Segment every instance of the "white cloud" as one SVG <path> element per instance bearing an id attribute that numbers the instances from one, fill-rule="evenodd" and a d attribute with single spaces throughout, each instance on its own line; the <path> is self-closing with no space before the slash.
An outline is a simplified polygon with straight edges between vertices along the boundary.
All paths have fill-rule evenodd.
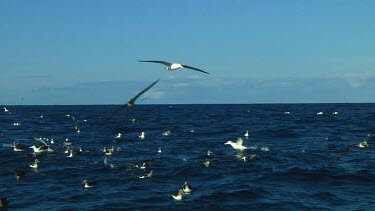
<path id="1" fill-rule="evenodd" d="M 347 84 L 353 88 L 360 88 L 366 86 L 371 79 L 375 78 L 375 71 L 369 71 L 365 72 L 348 72 L 341 75 L 336 75 L 335 78 L 341 79 L 345 81 Z"/>
<path id="2" fill-rule="evenodd" d="M 177 83 L 172 86 L 176 87 L 185 87 L 189 86 L 189 83 L 181 82 L 179 83 Z"/>
<path id="3" fill-rule="evenodd" d="M 144 98 L 159 99 L 163 98 L 166 94 L 164 91 L 156 90 L 157 89 L 153 90 L 152 89 L 150 90 L 143 95 Z"/>

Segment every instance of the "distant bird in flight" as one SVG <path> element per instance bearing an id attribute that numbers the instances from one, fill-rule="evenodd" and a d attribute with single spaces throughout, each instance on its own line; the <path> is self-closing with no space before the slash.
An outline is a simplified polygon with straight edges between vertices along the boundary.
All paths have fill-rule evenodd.
<path id="1" fill-rule="evenodd" d="M 176 70 L 182 68 L 186 68 L 201 72 L 208 74 L 209 74 L 209 73 L 200 69 L 190 66 L 177 63 L 171 63 L 164 61 L 151 60 L 147 60 L 147 61 L 142 60 L 139 62 L 145 62 L 158 63 L 166 65 L 165 69 L 169 71 L 170 71 Z"/>

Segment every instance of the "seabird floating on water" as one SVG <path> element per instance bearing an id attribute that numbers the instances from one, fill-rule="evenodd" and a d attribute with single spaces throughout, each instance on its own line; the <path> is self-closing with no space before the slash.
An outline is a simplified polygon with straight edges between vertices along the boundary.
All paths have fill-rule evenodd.
<path id="1" fill-rule="evenodd" d="M 182 200 L 184 196 L 184 193 L 182 189 L 179 189 L 179 190 L 173 193 L 172 196 L 175 200 Z"/>
<path id="2" fill-rule="evenodd" d="M 269 151 L 269 148 L 266 146 L 262 147 L 261 146 L 260 150 L 265 151 Z"/>
<path id="3" fill-rule="evenodd" d="M 244 162 L 248 162 L 247 161 L 255 159 L 259 159 L 259 156 L 255 154 L 254 155 L 246 156 L 245 156 L 240 159 L 244 160 Z"/>
<path id="4" fill-rule="evenodd" d="M 38 168 L 38 163 L 39 163 L 41 162 L 37 159 L 35 159 L 34 163 L 30 164 L 30 167 L 36 169 Z"/>
<path id="5" fill-rule="evenodd" d="M 141 133 L 139 136 L 140 139 L 144 139 L 145 138 L 145 134 L 146 133 L 142 132 Z"/>
<path id="6" fill-rule="evenodd" d="M 16 170 L 18 171 L 15 171 L 16 180 L 19 181 L 20 178 L 24 177 L 26 173 L 25 172 L 21 170 Z"/>
<path id="7" fill-rule="evenodd" d="M 208 157 L 212 156 L 213 152 L 210 150 L 208 150 L 206 156 L 207 154 L 207 158 Z"/>
<path id="8" fill-rule="evenodd" d="M 8 202 L 6 197 L 1 197 L 0 200 L 0 207 L 4 207 L 8 206 L 8 203 L 10 202 Z"/>
<path id="9" fill-rule="evenodd" d="M 116 138 L 117 138 L 117 139 L 122 137 L 122 135 L 123 134 L 119 133 L 115 136 L 113 137 Z"/>
<path id="10" fill-rule="evenodd" d="M 166 65 L 165 69 L 169 71 L 178 70 L 176 69 L 185 68 L 190 69 L 201 72 L 208 74 L 209 74 L 209 73 L 200 69 L 190 66 L 177 63 L 171 63 L 164 61 L 151 60 L 147 61 L 142 61 L 142 60 L 139 62 L 145 62 L 158 63 Z"/>
<path id="11" fill-rule="evenodd" d="M 190 184 L 187 183 L 189 182 L 185 182 L 182 189 L 184 194 L 190 194 L 192 190 L 192 188 Z"/>
<path id="12" fill-rule="evenodd" d="M 14 151 L 24 151 L 24 147 L 20 144 L 15 142 L 13 144 Z"/>
<path id="13" fill-rule="evenodd" d="M 169 130 L 162 133 L 163 136 L 167 136 L 171 135 L 171 132 Z"/>
<path id="14" fill-rule="evenodd" d="M 155 174 L 153 173 L 155 172 L 151 171 L 148 173 L 142 174 L 138 177 L 141 178 L 150 178 Z"/>
<path id="15" fill-rule="evenodd" d="M 163 148 L 161 147 L 159 147 L 158 152 L 158 153 L 162 153 L 163 152 Z"/>
<path id="16" fill-rule="evenodd" d="M 89 182 L 86 180 L 85 180 L 81 183 L 84 184 L 84 188 L 87 189 L 95 187 L 93 186 L 97 184 L 96 183 L 95 181 Z"/>
<path id="17" fill-rule="evenodd" d="M 358 143 L 355 145 L 361 148 L 369 147 L 367 141 L 363 141 Z"/>
<path id="18" fill-rule="evenodd" d="M 246 133 L 244 135 L 246 138 L 249 137 L 249 132 L 247 130 Z"/>
<path id="19" fill-rule="evenodd" d="M 206 161 L 204 161 L 203 165 L 208 168 L 211 167 L 212 163 L 213 162 L 209 159 L 206 159 Z"/>
<path id="20" fill-rule="evenodd" d="M 244 150 L 248 148 L 249 147 L 247 147 L 243 145 L 243 140 L 242 138 L 238 138 L 236 142 L 228 141 L 225 143 L 223 144 L 227 145 L 227 144 L 231 145 L 234 149 L 239 150 Z"/>
<path id="21" fill-rule="evenodd" d="M 34 153 L 40 153 L 38 154 L 49 152 L 50 152 L 54 151 L 47 146 L 43 146 L 37 147 L 34 145 L 30 147 L 29 148 L 33 149 Z"/>
<path id="22" fill-rule="evenodd" d="M 139 168 L 144 169 L 148 168 L 148 163 L 144 162 L 145 163 L 142 163 L 141 167 Z"/>

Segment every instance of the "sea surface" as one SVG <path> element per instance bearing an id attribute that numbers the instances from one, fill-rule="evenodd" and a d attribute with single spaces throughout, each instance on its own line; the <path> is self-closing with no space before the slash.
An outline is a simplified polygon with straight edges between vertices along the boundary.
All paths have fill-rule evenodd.
<path id="1" fill-rule="evenodd" d="M 0 129 L 5 134 L 0 139 L 0 197 L 7 197 L 10 210 L 155 210 L 334 210 L 375 210 L 375 116 L 375 104 L 251 104 L 247 105 L 137 105 L 133 108 L 127 108 L 108 119 L 120 105 L 76 106 L 6 106 L 12 114 L 0 112 Z M 40 162 L 38 170 L 32 170 L 28 165 L 35 160 L 31 145 L 42 146 L 43 142 L 33 139 L 41 137 L 55 151 L 36 157 Z M 172 198 L 172 193 L 182 188 L 185 181 L 193 187 L 192 192 L 179 201 Z M 332 166 L 331 161 L 349 146 L 360 141 L 368 141 L 369 148 L 361 148 L 354 146 Z M 238 151 L 223 143 L 230 141 L 236 141 L 240 136 L 249 149 Z M 66 139 L 71 143 L 70 148 L 83 150 L 80 155 L 69 157 L 64 152 Z M 95 181 L 96 185 L 90 189 L 85 189 L 82 184 L 83 180 Z M 24 151 L 18 152 L 13 151 L 13 141 L 25 146 Z M 18 181 L 14 175 L 15 170 L 23 170 L 27 174 Z M 144 162 L 148 163 L 148 169 L 130 168 L 131 163 L 140 165 Z M 260 158 L 245 162 L 240 158 L 255 154 Z M 120 147 L 107 157 L 102 149 Z M 152 171 L 156 173 L 150 178 L 138 178 L 142 174 Z M 210 167 L 202 165 L 207 159 L 212 162 Z M 145 132 L 146 138 L 142 139 L 138 137 L 141 132 Z M 113 138 L 119 133 L 124 135 L 120 138 Z M 161 135 L 166 131 L 170 131 L 171 135 Z M 207 157 L 208 149 L 214 153 Z M 158 152 L 159 147 L 163 147 L 163 153 Z M 249 138 L 243 137 L 248 130 Z M 51 144 L 51 138 L 57 143 Z"/>

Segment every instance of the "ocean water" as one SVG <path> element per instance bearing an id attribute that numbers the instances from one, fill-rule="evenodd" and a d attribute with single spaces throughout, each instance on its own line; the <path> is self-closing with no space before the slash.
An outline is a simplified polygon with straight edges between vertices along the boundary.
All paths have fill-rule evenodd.
<path id="1" fill-rule="evenodd" d="M 252 208 L 259 210 L 375 210 L 375 156 L 374 152 L 375 104 L 257 104 L 253 105 L 139 105 L 121 112 L 108 122 L 104 120 L 120 106 L 6 106 L 12 113 L 0 112 L 0 130 L 6 132 L 0 139 L 0 197 L 7 197 L 10 209 L 97 210 L 122 209 L 139 210 L 248 210 Z M 52 138 L 58 143 L 48 145 L 56 151 L 37 157 L 40 163 L 38 170 L 33 170 L 28 166 L 35 159 L 29 146 L 43 144 L 34 137 Z M 194 191 L 179 201 L 173 199 L 171 194 L 181 188 L 185 181 L 192 185 Z M 369 148 L 352 147 L 334 166 L 329 164 L 339 153 L 352 144 L 364 140 L 368 141 Z M 71 148 L 84 150 L 80 155 L 68 158 L 63 145 L 67 137 L 72 144 Z M 230 140 L 234 141 L 241 136 L 248 149 L 241 152 L 224 143 Z M 203 166 L 208 150 L 213 151 L 211 168 Z M 122 148 L 107 157 L 102 151 L 103 147 L 111 148 L 112 146 Z M 11 144 L 15 141 L 25 146 L 25 151 L 15 153 Z M 98 183 L 91 189 L 85 190 L 81 184 L 84 179 Z M 257 154 L 260 159 L 244 162 L 240 157 Z M 130 169 L 131 164 L 142 164 L 149 163 L 148 169 Z M 14 170 L 24 170 L 27 174 L 17 182 Z M 152 171 L 156 172 L 152 178 L 141 179 L 138 175 Z M 138 137 L 142 130 L 147 135 L 143 140 Z M 168 137 L 161 134 L 168 130 L 172 132 Z M 119 132 L 124 135 L 119 139 L 113 138 Z M 243 136 L 247 130 L 250 135 L 247 139 Z M 158 153 L 158 147 L 163 147 L 163 153 Z M 75 132 L 78 127 L 81 133 Z M 135 117 L 138 121 L 132 122 Z"/>

